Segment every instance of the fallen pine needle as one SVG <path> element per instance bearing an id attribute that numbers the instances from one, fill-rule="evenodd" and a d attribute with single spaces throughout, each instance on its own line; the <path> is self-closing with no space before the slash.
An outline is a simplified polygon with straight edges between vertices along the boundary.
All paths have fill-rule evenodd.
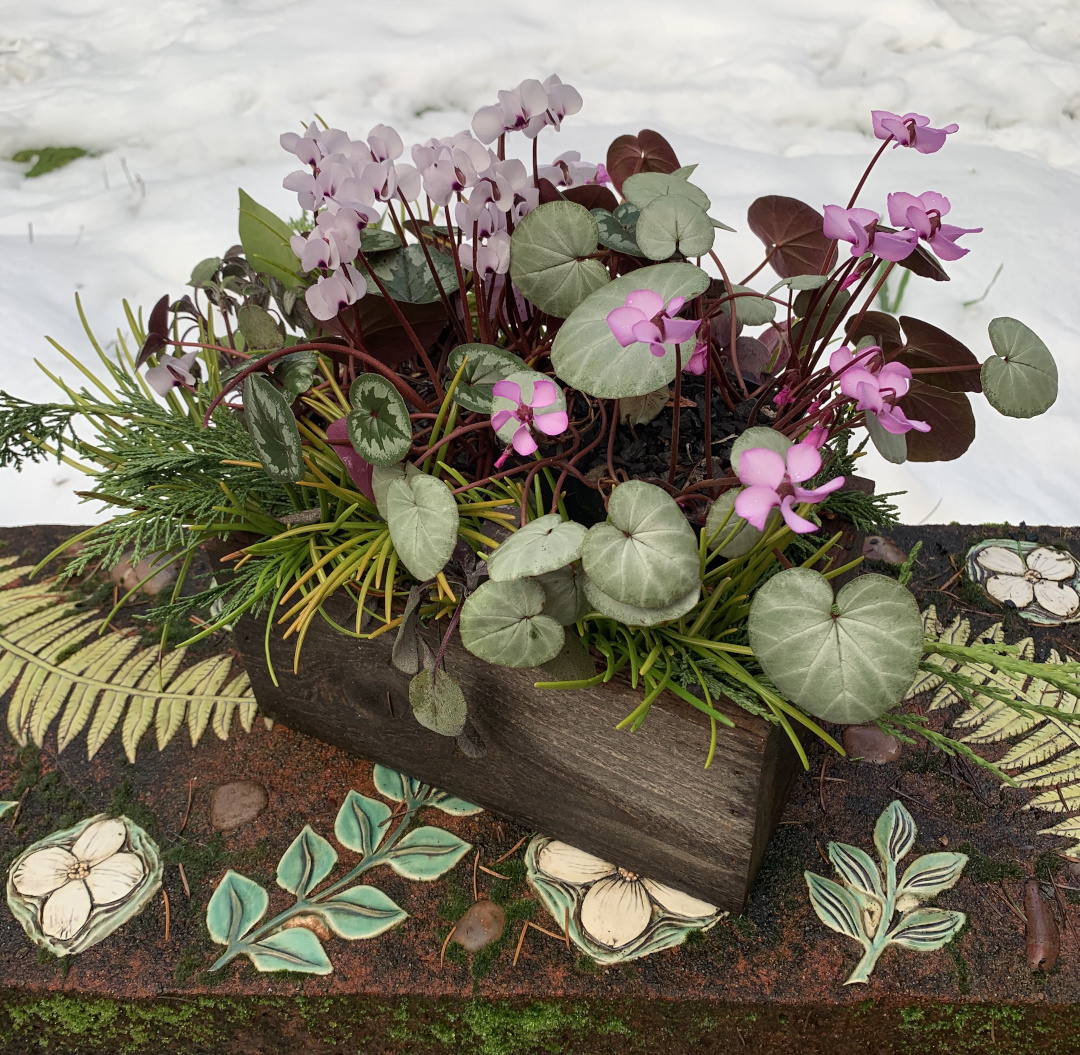
<path id="1" fill-rule="evenodd" d="M 480 852 L 479 848 L 478 848 L 475 855 L 472 876 L 474 902 L 479 901 L 477 881 L 477 871 L 479 862 Z"/>
<path id="2" fill-rule="evenodd" d="M 486 866 L 480 865 L 479 870 L 489 875 L 506 881 L 510 880 L 511 878 L 488 868 Z"/>
<path id="3" fill-rule="evenodd" d="M 165 942 L 168 943 L 170 936 L 170 904 L 167 892 L 163 886 L 162 891 L 165 909 Z"/>
<path id="4" fill-rule="evenodd" d="M 568 906 L 565 910 L 564 923 L 564 933 L 566 946 L 569 951 L 570 947 L 569 924 L 569 909 Z"/>
<path id="5" fill-rule="evenodd" d="M 526 840 L 527 836 L 523 836 L 513 847 L 494 862 L 496 864 L 502 863 L 504 861 L 517 851 Z"/>
<path id="6" fill-rule="evenodd" d="M 191 895 L 190 888 L 182 862 L 178 862 L 178 868 L 184 890 L 186 896 L 190 899 Z"/>
<path id="7" fill-rule="evenodd" d="M 443 965 L 447 947 L 456 931 L 456 923 L 451 929 L 443 943 L 440 955 L 440 966 Z"/>
<path id="8" fill-rule="evenodd" d="M 526 920 L 523 925 L 515 951 L 512 966 L 516 966 L 519 958 L 525 936 L 530 924 L 528 920 Z"/>

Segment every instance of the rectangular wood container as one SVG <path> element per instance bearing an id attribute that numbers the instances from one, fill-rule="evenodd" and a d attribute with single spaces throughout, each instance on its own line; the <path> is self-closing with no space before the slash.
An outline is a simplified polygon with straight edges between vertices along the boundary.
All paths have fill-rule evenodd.
<path id="1" fill-rule="evenodd" d="M 412 715 L 407 693 L 410 678 L 391 665 L 392 632 L 367 643 L 341 636 L 321 619 L 314 619 L 302 650 L 298 676 L 292 673 L 294 643 L 272 635 L 270 650 L 279 684 L 275 687 L 265 666 L 263 621 L 244 618 L 234 633 L 262 711 L 277 721 L 366 759 L 384 764 L 644 876 L 664 882 L 726 910 L 740 911 L 789 793 L 797 761 L 784 731 L 724 700 L 716 706 L 734 720 L 735 728 L 719 728 L 716 756 L 710 769 L 704 769 L 709 739 L 708 718 L 669 692 L 657 698 L 643 726 L 634 734 L 614 727 L 642 701 L 625 677 L 587 690 L 539 690 L 533 684 L 548 677 L 540 671 L 493 667 L 466 652 L 455 637 L 446 654 L 446 668 L 461 685 L 470 707 L 470 719 L 487 745 L 483 759 L 466 758 L 454 741 L 421 727 Z"/>

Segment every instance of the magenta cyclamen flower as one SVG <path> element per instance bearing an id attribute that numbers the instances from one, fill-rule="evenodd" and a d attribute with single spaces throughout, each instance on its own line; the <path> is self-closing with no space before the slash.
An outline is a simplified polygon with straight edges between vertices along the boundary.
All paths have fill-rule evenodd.
<path id="1" fill-rule="evenodd" d="M 533 392 L 530 401 L 523 400 L 520 386 L 515 382 L 507 380 L 497 381 L 493 387 L 493 395 L 517 403 L 516 409 L 497 410 L 491 417 L 491 426 L 497 432 L 511 420 L 516 419 L 519 423 L 512 439 L 512 447 L 520 455 L 529 455 L 536 451 L 538 446 L 530 429 L 535 428 L 546 435 L 553 436 L 564 432 L 568 426 L 568 416 L 566 411 L 553 411 L 542 415 L 534 414 L 535 410 L 551 406 L 558 399 L 558 388 L 549 378 L 541 377 L 533 382 Z"/>
<path id="2" fill-rule="evenodd" d="M 858 208 L 844 209 L 836 205 L 825 205 L 824 210 L 823 232 L 827 238 L 852 243 L 851 256 L 861 256 L 868 251 L 880 259 L 896 262 L 906 259 L 917 245 L 917 235 L 912 231 L 884 232 L 876 229 L 881 216 L 871 210 Z"/>
<path id="3" fill-rule="evenodd" d="M 881 350 L 876 345 L 863 348 L 856 357 L 848 347 L 844 345 L 830 356 L 830 369 L 840 377 L 841 394 L 857 400 L 856 409 L 874 413 L 885 431 L 899 435 L 914 429 L 920 432 L 930 432 L 930 427 L 926 422 L 909 420 L 901 408 L 894 403 L 907 393 L 912 375 L 908 366 L 897 362 L 883 364 Z"/>
<path id="4" fill-rule="evenodd" d="M 705 373 L 707 366 L 708 344 L 704 342 L 698 342 L 695 347 L 689 359 L 683 366 L 683 372 L 699 376 Z"/>
<path id="5" fill-rule="evenodd" d="M 954 123 L 939 129 L 929 127 L 929 117 L 913 113 L 899 115 L 884 111 L 871 111 L 874 134 L 877 139 L 888 140 L 891 136 L 895 141 L 895 146 L 913 147 L 923 154 L 936 152 L 945 144 L 946 136 L 957 131 L 959 126 Z"/>
<path id="6" fill-rule="evenodd" d="M 955 260 L 967 254 L 969 250 L 956 245 L 956 238 L 968 233 L 980 233 L 983 229 L 965 229 L 940 222 L 942 217 L 950 211 L 950 201 L 938 192 L 928 191 L 917 196 L 903 192 L 888 194 L 888 206 L 890 221 L 897 226 L 904 226 L 914 229 L 920 238 L 924 239 L 941 260 Z"/>
<path id="7" fill-rule="evenodd" d="M 739 458 L 738 477 L 746 486 L 736 497 L 735 512 L 759 531 L 763 531 L 770 511 L 778 505 L 787 525 L 794 533 L 808 533 L 817 530 L 817 525 L 795 513 L 793 507 L 796 502 L 816 503 L 843 485 L 845 477 L 836 477 L 817 489 L 806 489 L 798 486 L 815 476 L 821 469 L 821 455 L 815 443 L 822 438 L 815 432 L 788 450 L 785 457 L 768 448 L 755 448 L 744 451 Z"/>
<path id="8" fill-rule="evenodd" d="M 632 291 L 627 297 L 624 306 L 613 309 L 606 318 L 613 334 L 621 346 L 625 347 L 638 342 L 649 344 L 653 356 L 662 357 L 665 353 L 664 344 L 677 344 L 692 338 L 700 325 L 699 320 L 688 320 L 673 318 L 686 302 L 684 297 L 674 297 L 665 305 L 662 297 L 648 288 Z"/>

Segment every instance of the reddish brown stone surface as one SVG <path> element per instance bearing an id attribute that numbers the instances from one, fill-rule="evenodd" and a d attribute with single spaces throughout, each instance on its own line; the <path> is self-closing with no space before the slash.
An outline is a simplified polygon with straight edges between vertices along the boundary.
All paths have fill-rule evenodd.
<path id="1" fill-rule="evenodd" d="M 70 961 L 42 960 L 5 907 L 0 907 L 0 986 L 9 1001 L 46 993 L 191 1000 L 201 994 L 312 997 L 498 999 L 639 1002 L 660 999 L 749 1008 L 802 1021 L 806 1038 L 839 1007 L 854 1015 L 868 998 L 884 1008 L 960 1001 L 1060 1009 L 1079 1000 L 1080 914 L 1074 901 L 1077 881 L 1053 853 L 1064 841 L 1035 834 L 1054 820 L 1021 809 L 1028 796 L 921 746 L 907 747 L 898 763 L 854 764 L 809 741 L 810 770 L 800 776 L 744 915 L 727 919 L 686 946 L 622 966 L 598 969 L 558 941 L 530 929 L 514 966 L 515 947 L 525 918 L 555 929 L 521 879 L 523 846 L 496 864 L 527 832 L 490 814 L 458 819 L 428 810 L 424 822 L 445 826 L 476 846 L 481 863 L 510 877 L 506 882 L 478 872 L 478 896 L 491 896 L 506 908 L 507 932 L 472 961 L 454 945 L 440 965 L 442 940 L 473 898 L 472 854 L 446 878 L 431 884 L 409 882 L 383 867 L 366 876 L 411 914 L 401 926 L 373 940 L 353 942 L 331 937 L 325 947 L 336 969 L 327 977 L 258 975 L 246 962 L 234 962 L 217 975 L 206 970 L 220 951 L 204 930 L 205 907 L 215 885 L 230 866 L 269 890 L 271 914 L 291 901 L 273 882 L 277 860 L 305 823 L 331 839 L 336 811 L 350 788 L 375 796 L 370 765 L 280 726 L 268 731 L 259 720 L 250 735 L 236 729 L 226 743 L 209 733 L 195 750 L 179 735 L 163 753 L 145 739 L 135 766 L 129 765 L 115 736 L 90 763 L 81 738 L 57 758 L 51 734 L 43 752 L 17 748 L 4 732 L 0 746 L 0 799 L 27 789 L 17 821 L 0 820 L 0 868 L 32 841 L 85 816 L 114 807 L 151 831 L 166 857 L 164 884 L 171 908 L 167 941 L 164 897 L 106 941 Z M 914 855 L 947 848 L 971 854 L 968 872 L 937 903 L 969 913 L 969 927 L 947 947 L 929 954 L 887 949 L 868 987 L 842 985 L 856 961 L 857 945 L 820 925 L 808 904 L 803 870 L 832 875 L 823 853 L 830 839 L 872 848 L 872 824 L 894 797 L 904 802 L 920 828 Z M 1057 879 L 1060 958 L 1049 973 L 1028 970 L 1023 926 L 1012 909 L 1022 907 L 1024 879 L 1036 874 Z M 269 805 L 254 821 L 234 831 L 214 833 L 208 803 L 214 786 L 241 779 L 257 781 L 268 790 Z M 39 552 L 49 539 L 29 532 L 1 532 L 11 545 Z M 1048 639 L 1076 654 L 1077 629 L 1047 631 Z M 889 1047 L 827 1047 L 821 1033 L 807 1051 L 908 1050 Z M 905 549 L 932 529 L 918 528 L 893 533 Z M 948 560 L 927 555 L 925 578 Z M 994 613 L 971 609 L 984 626 Z M 183 863 L 191 897 L 185 892 L 178 864 Z M 342 849 L 341 862 L 348 867 L 356 858 Z"/>

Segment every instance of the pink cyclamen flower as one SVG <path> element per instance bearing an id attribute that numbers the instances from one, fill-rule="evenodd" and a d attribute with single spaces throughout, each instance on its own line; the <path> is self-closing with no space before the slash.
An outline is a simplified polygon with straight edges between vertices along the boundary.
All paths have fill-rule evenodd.
<path id="1" fill-rule="evenodd" d="M 352 264 L 346 264 L 331 275 L 319 279 L 316 285 L 309 287 L 305 294 L 306 303 L 313 316 L 320 321 L 327 321 L 337 316 L 341 310 L 362 298 L 367 290 L 366 280 Z"/>
<path id="2" fill-rule="evenodd" d="M 951 207 L 948 199 L 937 192 L 928 191 L 916 196 L 903 192 L 888 194 L 888 205 L 890 220 L 894 225 L 912 228 L 930 247 L 941 260 L 955 260 L 967 254 L 969 250 L 955 244 L 960 236 L 969 233 L 980 233 L 983 229 L 966 229 L 941 222 L 942 217 L 949 212 Z"/>
<path id="3" fill-rule="evenodd" d="M 168 356 L 161 360 L 158 365 L 147 369 L 146 382 L 160 395 L 165 396 L 172 388 L 182 385 L 194 385 L 197 380 L 196 365 L 198 353 L 193 351 L 178 357 Z"/>
<path id="4" fill-rule="evenodd" d="M 704 374 L 707 366 L 708 344 L 704 342 L 698 342 L 695 347 L 689 359 L 683 366 L 683 372 L 699 376 Z"/>
<path id="5" fill-rule="evenodd" d="M 858 208 L 844 209 L 836 205 L 825 205 L 824 211 L 823 233 L 827 238 L 852 243 L 851 255 L 857 257 L 869 252 L 881 259 L 895 262 L 906 259 L 917 245 L 917 234 L 912 231 L 884 232 L 876 229 L 881 216 L 871 210 Z"/>
<path id="6" fill-rule="evenodd" d="M 523 131 L 536 119 L 543 123 L 549 103 L 548 91 L 541 82 L 535 79 L 525 79 L 512 91 L 499 90 L 498 94 L 499 104 L 482 107 L 473 117 L 472 129 L 477 138 L 486 145 L 509 131 Z"/>
<path id="7" fill-rule="evenodd" d="M 795 533 L 807 533 L 817 530 L 817 525 L 795 513 L 794 506 L 796 502 L 816 503 L 843 485 L 846 478 L 837 476 L 817 489 L 805 489 L 799 485 L 815 476 L 821 470 L 821 455 L 813 440 L 821 439 L 814 431 L 803 441 L 792 446 L 784 456 L 766 448 L 752 448 L 741 453 L 739 460 L 738 475 L 745 488 L 736 496 L 735 512 L 759 531 L 764 531 L 769 512 L 778 505 L 787 525 Z"/>
<path id="8" fill-rule="evenodd" d="M 688 320 L 673 318 L 686 302 L 684 297 L 674 297 L 665 306 L 662 296 L 648 289 L 640 289 L 629 293 L 623 306 L 613 309 L 606 318 L 613 335 L 623 348 L 638 342 L 649 344 L 653 356 L 662 357 L 666 351 L 664 344 L 677 344 L 692 338 L 700 325 L 700 320 Z"/>
<path id="9" fill-rule="evenodd" d="M 946 136 L 957 131 L 959 126 L 954 123 L 939 129 L 929 127 L 929 117 L 913 113 L 899 115 L 884 111 L 871 111 L 874 134 L 877 139 L 888 140 L 891 136 L 895 141 L 895 146 L 914 147 L 918 152 L 926 154 L 936 152 L 945 144 Z"/>
<path id="10" fill-rule="evenodd" d="M 876 346 L 868 346 L 855 355 L 845 345 L 832 354 L 829 365 L 833 373 L 839 375 L 842 394 L 856 400 L 857 409 L 875 414 L 883 428 L 888 432 L 899 435 L 914 429 L 920 432 L 930 432 L 930 427 L 926 422 L 910 420 L 896 402 L 907 393 L 912 375 L 909 367 L 898 362 L 882 363 L 881 349 Z"/>
<path id="11" fill-rule="evenodd" d="M 554 411 L 541 415 L 533 412 L 554 404 L 558 397 L 558 390 L 554 382 L 544 376 L 534 381 L 532 396 L 528 402 L 523 399 L 520 385 L 512 381 L 502 379 L 493 385 L 493 395 L 516 402 L 517 408 L 496 411 L 491 418 L 491 426 L 497 432 L 511 420 L 516 419 L 519 423 L 512 439 L 512 447 L 520 455 L 529 455 L 536 451 L 538 445 L 531 432 L 533 427 L 546 435 L 553 436 L 564 432 L 568 426 L 568 416 L 566 411 Z"/>

